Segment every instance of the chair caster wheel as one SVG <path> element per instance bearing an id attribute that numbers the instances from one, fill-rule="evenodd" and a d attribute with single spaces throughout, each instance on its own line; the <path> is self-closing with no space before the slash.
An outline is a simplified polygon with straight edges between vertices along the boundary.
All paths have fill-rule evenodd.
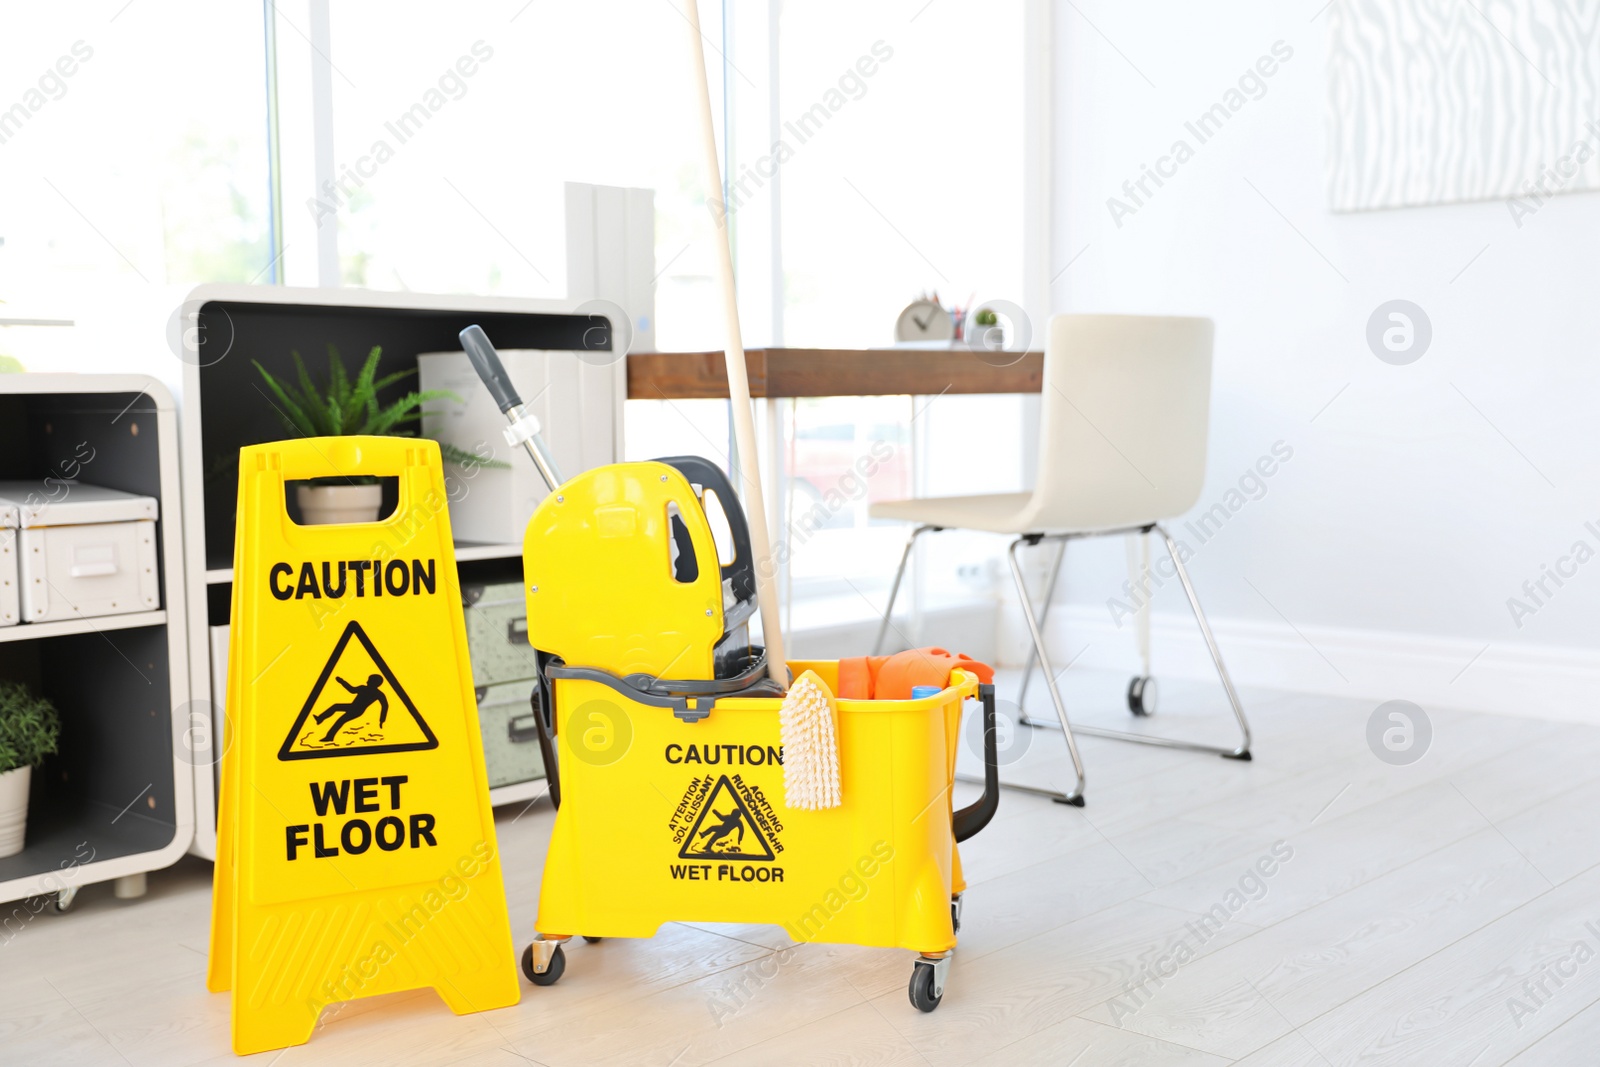
<path id="1" fill-rule="evenodd" d="M 539 986 L 549 986 L 555 984 L 563 974 L 565 963 L 563 950 L 558 944 L 554 949 L 547 969 L 541 973 L 535 970 L 533 947 L 531 943 L 525 950 L 521 960 L 521 967 L 528 980 L 533 984 Z"/>
<path id="2" fill-rule="evenodd" d="M 1150 676 L 1135 676 L 1131 681 L 1127 691 L 1127 703 L 1130 711 L 1134 716 L 1144 717 L 1154 714 L 1156 710 L 1157 687 L 1155 679 Z"/>
<path id="3" fill-rule="evenodd" d="M 920 1011 L 926 1013 L 934 1011 L 939 1005 L 942 999 L 942 990 L 935 992 L 936 969 L 931 961 L 925 962 L 919 959 L 914 965 L 908 989 L 910 1003 Z"/>
<path id="4" fill-rule="evenodd" d="M 591 944 L 601 943 L 602 939 L 601 937 L 592 937 L 587 935 L 583 935 L 583 939 L 586 943 Z"/>

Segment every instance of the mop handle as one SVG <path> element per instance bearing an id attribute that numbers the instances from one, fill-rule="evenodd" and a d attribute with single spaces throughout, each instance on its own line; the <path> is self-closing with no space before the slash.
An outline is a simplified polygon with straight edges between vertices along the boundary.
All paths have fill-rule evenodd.
<path id="1" fill-rule="evenodd" d="M 521 407 L 522 402 L 492 343 L 480 325 L 472 324 L 457 335 L 472 366 L 489 391 L 502 413 L 509 413 L 512 409 Z"/>
<path id="2" fill-rule="evenodd" d="M 541 427 L 538 418 L 523 403 L 496 350 L 481 327 L 475 323 L 462 330 L 458 336 L 468 359 L 508 422 L 505 434 L 507 441 L 514 446 L 520 443 L 526 450 L 551 492 L 556 492 L 562 481 L 539 433 Z"/>

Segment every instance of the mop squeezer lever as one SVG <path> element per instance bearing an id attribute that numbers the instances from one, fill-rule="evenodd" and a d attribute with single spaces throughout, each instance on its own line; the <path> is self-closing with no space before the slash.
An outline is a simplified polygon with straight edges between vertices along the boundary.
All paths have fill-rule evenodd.
<path id="1" fill-rule="evenodd" d="M 524 446 L 551 492 L 556 491 L 562 480 L 540 436 L 541 425 L 536 415 L 522 401 L 496 350 L 480 325 L 472 324 L 460 332 L 459 338 L 470 363 L 509 422 L 502 432 L 509 446 Z"/>

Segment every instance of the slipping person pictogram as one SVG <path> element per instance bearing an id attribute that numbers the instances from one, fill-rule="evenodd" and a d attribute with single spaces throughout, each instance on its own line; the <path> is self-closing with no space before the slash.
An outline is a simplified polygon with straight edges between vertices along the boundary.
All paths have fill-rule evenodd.
<path id="1" fill-rule="evenodd" d="M 370 674 L 365 685 L 353 686 L 343 678 L 336 676 L 336 680 L 357 699 L 333 705 L 315 716 L 315 722 L 319 725 L 336 714 L 341 714 L 338 719 L 322 738 L 322 742 L 332 742 L 339 731 L 352 721 L 362 716 L 374 702 L 380 705 L 378 728 L 382 729 L 387 719 L 389 707 L 387 698 L 380 690 L 383 680 L 380 674 Z"/>
<path id="2" fill-rule="evenodd" d="M 350 621 L 339 638 L 290 728 L 278 754 L 280 759 L 286 760 L 419 750 L 437 747 L 438 741 L 406 691 L 358 621 Z M 366 679 L 353 684 L 348 678 Z"/>
<path id="3" fill-rule="evenodd" d="M 733 845 L 734 849 L 743 845 L 745 831 L 743 827 L 744 813 L 738 807 L 726 815 L 715 811 L 711 812 L 718 822 L 713 826 L 697 835 L 705 840 L 700 844 L 703 850 L 709 852 L 716 851 L 718 844 L 727 838 L 736 829 L 738 833 L 737 841 Z"/>

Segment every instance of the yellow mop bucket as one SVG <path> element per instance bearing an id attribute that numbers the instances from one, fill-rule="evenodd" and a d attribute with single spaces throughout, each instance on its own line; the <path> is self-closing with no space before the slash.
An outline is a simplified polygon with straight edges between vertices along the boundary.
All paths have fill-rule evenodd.
<path id="1" fill-rule="evenodd" d="M 669 920 L 777 924 L 794 940 L 905 948 L 917 953 L 909 994 L 924 1012 L 938 1006 L 953 946 L 962 881 L 955 844 L 986 825 L 998 804 L 993 688 L 958 668 L 942 691 L 917 700 L 837 700 L 842 805 L 819 811 L 786 807 L 779 711 L 783 701 L 769 685 L 761 650 L 729 645 L 730 625 L 748 617 L 748 549 L 738 505 L 720 471 L 700 459 L 609 465 L 567 481 L 541 505 L 527 529 L 524 557 L 530 640 L 541 652 L 545 685 L 539 721 L 556 759 L 547 759 L 558 813 L 544 871 L 535 941 L 523 956 L 524 971 L 536 985 L 552 984 L 566 966 L 560 944 L 570 937 L 648 937 Z M 986 778 L 983 798 L 953 811 L 951 792 L 963 700 L 983 700 Z M 735 559 L 721 565 L 706 514 L 715 495 L 730 526 Z M 813 670 L 831 690 L 839 688 L 837 662 L 791 662 L 793 671 Z"/>

